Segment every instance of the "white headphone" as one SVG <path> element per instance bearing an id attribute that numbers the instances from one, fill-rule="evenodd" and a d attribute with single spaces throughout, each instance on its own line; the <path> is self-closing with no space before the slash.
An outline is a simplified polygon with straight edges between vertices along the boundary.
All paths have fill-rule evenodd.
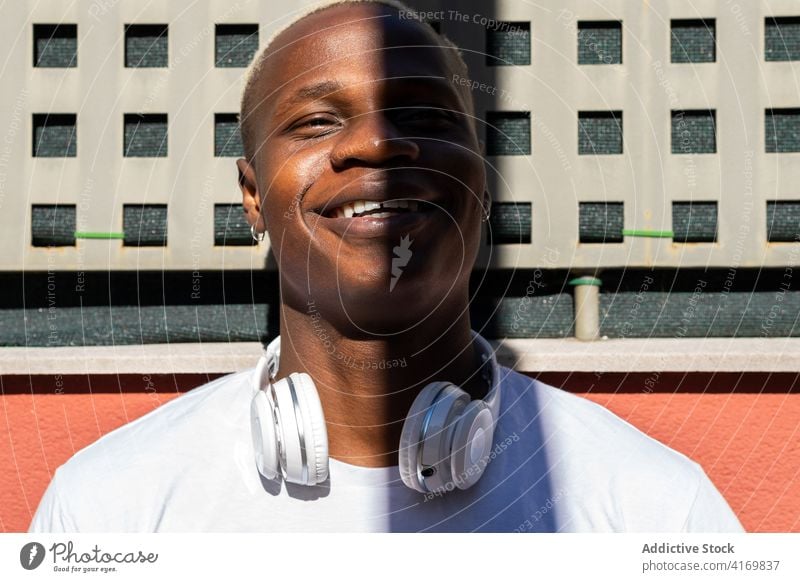
<path id="1" fill-rule="evenodd" d="M 491 345 L 475 331 L 471 329 L 473 339 L 484 363 L 481 369 L 490 388 L 484 399 L 472 400 L 466 391 L 451 383 L 439 381 L 428 384 L 416 397 L 402 428 L 399 452 L 399 469 L 404 484 L 422 493 L 470 487 L 478 481 L 488 463 L 500 406 L 500 371 Z M 323 410 L 314 384 L 310 376 L 304 373 L 292 373 L 286 378 L 274 382 L 280 356 L 280 335 L 267 346 L 254 371 L 254 396 L 251 403 L 251 428 L 258 470 L 267 479 L 274 480 L 282 477 L 285 481 L 311 486 L 324 482 L 328 476 L 328 440 Z"/>

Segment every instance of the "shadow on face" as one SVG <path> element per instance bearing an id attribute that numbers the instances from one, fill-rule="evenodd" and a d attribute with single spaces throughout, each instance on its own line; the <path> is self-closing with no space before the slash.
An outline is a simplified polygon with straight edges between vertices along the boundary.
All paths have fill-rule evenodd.
<path id="1" fill-rule="evenodd" d="M 467 308 L 469 276 L 478 251 L 486 173 L 467 98 L 454 82 L 454 60 L 433 30 L 414 20 L 401 18 L 396 10 L 382 5 L 357 4 L 334 7 L 308 17 L 277 37 L 257 84 L 259 102 L 249 120 L 257 146 L 250 165 L 240 160 L 246 208 L 253 223 L 260 213 L 267 218 L 267 228 L 279 269 L 283 303 L 307 313 L 309 300 L 339 330 L 354 336 L 405 332 L 429 318 L 450 320 Z"/>

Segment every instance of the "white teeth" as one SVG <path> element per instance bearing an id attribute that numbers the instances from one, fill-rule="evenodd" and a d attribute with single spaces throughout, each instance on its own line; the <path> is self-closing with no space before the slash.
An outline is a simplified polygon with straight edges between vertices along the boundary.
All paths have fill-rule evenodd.
<path id="1" fill-rule="evenodd" d="M 379 212 L 381 213 L 376 213 L 371 215 L 372 217 L 381 218 L 385 218 L 389 217 L 393 215 L 393 213 L 383 212 Z"/>
<path id="2" fill-rule="evenodd" d="M 354 215 L 372 211 L 382 208 L 406 208 L 415 213 L 419 208 L 419 202 L 414 200 L 393 200 L 382 202 L 359 200 L 344 204 L 332 212 L 332 215 L 337 218 L 352 218 Z M 371 215 L 381 217 L 392 215 L 391 213 L 382 212 Z"/>

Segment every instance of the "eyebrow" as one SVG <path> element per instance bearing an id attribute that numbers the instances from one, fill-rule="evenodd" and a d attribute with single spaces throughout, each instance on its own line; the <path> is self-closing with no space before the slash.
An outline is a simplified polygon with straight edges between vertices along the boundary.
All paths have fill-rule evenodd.
<path id="1" fill-rule="evenodd" d="M 327 80 L 302 87 L 296 91 L 286 99 L 280 102 L 275 109 L 274 116 L 281 116 L 290 110 L 294 106 L 308 100 L 315 100 L 340 90 L 345 86 L 336 81 Z"/>
<path id="2" fill-rule="evenodd" d="M 277 104 L 273 116 L 280 118 L 287 114 L 296 106 L 306 101 L 313 101 L 327 96 L 345 88 L 342 83 L 332 80 L 325 80 L 302 87 L 285 99 Z M 459 99 L 459 93 L 445 77 L 438 75 L 405 75 L 384 79 L 391 85 L 396 87 L 405 86 L 417 86 L 421 89 L 439 91 L 453 98 Z"/>
<path id="3" fill-rule="evenodd" d="M 450 82 L 447 77 L 439 75 L 407 75 L 387 79 L 387 81 L 394 90 L 408 89 L 411 88 L 429 95 L 434 94 L 442 96 L 451 103 L 455 105 L 457 103 L 457 108 L 463 108 L 464 113 L 469 112 L 469 106 L 453 82 Z"/>
<path id="4" fill-rule="evenodd" d="M 453 84 L 448 81 L 446 77 L 439 75 L 409 75 L 407 76 L 399 76 L 392 78 L 388 78 L 387 81 L 390 85 L 397 87 L 408 86 L 416 86 L 422 89 L 437 91 L 452 96 L 457 96 L 458 92 L 454 89 Z"/>

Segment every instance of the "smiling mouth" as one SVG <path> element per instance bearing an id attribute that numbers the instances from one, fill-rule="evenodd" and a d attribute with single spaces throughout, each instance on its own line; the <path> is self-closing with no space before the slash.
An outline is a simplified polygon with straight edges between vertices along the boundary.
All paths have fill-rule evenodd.
<path id="1" fill-rule="evenodd" d="M 389 218 L 396 215 L 401 214 L 421 212 L 431 212 L 437 207 L 432 204 L 424 201 L 412 200 L 392 200 L 380 202 L 363 200 L 357 200 L 329 210 L 323 213 L 323 216 L 329 218 L 345 218 L 349 219 L 368 216 L 376 218 Z"/>

